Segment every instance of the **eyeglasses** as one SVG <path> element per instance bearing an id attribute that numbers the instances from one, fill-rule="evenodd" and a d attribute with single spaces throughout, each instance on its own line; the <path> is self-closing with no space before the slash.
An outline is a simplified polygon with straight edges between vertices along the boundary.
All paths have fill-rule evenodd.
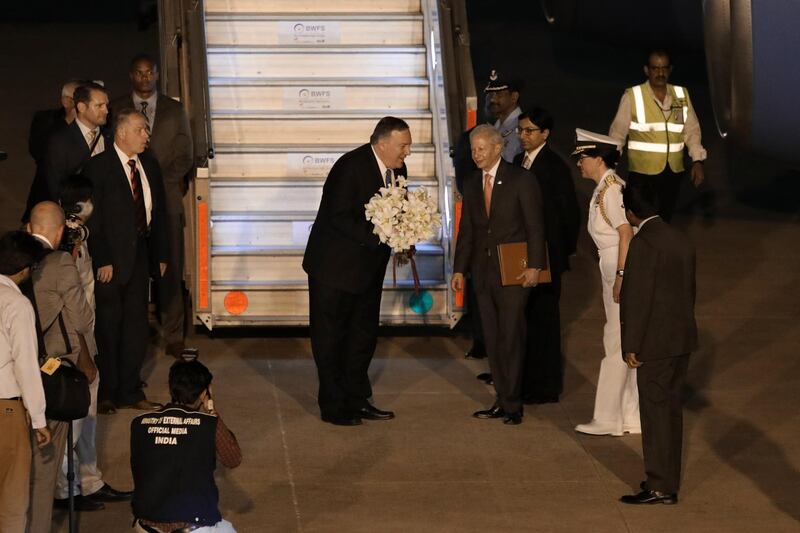
<path id="1" fill-rule="evenodd" d="M 517 127 L 516 129 L 516 133 L 519 134 L 525 133 L 527 135 L 531 135 L 536 132 L 541 131 L 543 131 L 539 128 L 531 128 L 533 127 L 523 128 Z"/>

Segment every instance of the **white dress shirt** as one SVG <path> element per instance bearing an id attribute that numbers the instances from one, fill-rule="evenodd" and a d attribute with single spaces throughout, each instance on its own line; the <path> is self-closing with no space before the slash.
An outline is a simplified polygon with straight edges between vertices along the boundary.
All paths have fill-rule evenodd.
<path id="1" fill-rule="evenodd" d="M 88 139 L 88 134 L 94 130 L 95 136 L 100 136 L 94 150 L 91 155 L 95 156 L 103 152 L 105 148 L 104 139 L 101 132 L 99 127 L 95 127 L 93 130 L 82 123 L 79 118 L 75 120 L 86 142 L 88 147 L 91 147 L 91 144 Z"/>
<path id="2" fill-rule="evenodd" d="M 485 176 L 487 173 L 491 176 L 489 182 L 493 189 L 495 182 L 495 180 L 502 157 L 487 171 L 481 170 L 481 188 L 483 189 L 485 185 Z"/>
<path id="3" fill-rule="evenodd" d="M 378 164 L 380 172 L 381 181 L 385 182 L 386 171 L 390 170 L 391 174 L 391 182 L 393 186 L 397 185 L 395 178 L 395 174 L 394 169 L 389 169 L 385 165 L 375 151 L 374 147 L 372 145 L 371 147 L 374 155 Z"/>
<path id="4" fill-rule="evenodd" d="M 540 146 L 530 152 L 526 151 L 523 160 L 523 164 L 526 158 L 528 158 L 528 165 L 524 167 L 529 170 L 531 167 L 537 156 L 545 146 L 545 143 L 542 143 Z"/>
<path id="5" fill-rule="evenodd" d="M 136 162 L 136 166 L 139 171 L 140 176 L 145 207 L 147 224 L 150 224 L 152 216 L 152 198 L 151 191 L 147 177 L 138 155 L 130 157 L 127 155 L 114 143 L 114 148 L 118 155 L 128 180 L 128 184 L 133 195 L 133 186 L 131 180 L 131 168 L 127 162 L 132 159 Z"/>
<path id="6" fill-rule="evenodd" d="M 45 410 L 46 406 L 38 362 L 38 348 L 33 307 L 14 282 L 8 277 L 0 275 L 0 399 L 22 397 L 24 405 L 30 415 L 33 429 L 46 427 Z"/>

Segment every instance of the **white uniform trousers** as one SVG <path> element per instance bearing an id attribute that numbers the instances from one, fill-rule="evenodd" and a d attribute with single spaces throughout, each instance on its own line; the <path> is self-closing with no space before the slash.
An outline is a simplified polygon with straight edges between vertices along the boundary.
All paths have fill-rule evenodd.
<path id="1" fill-rule="evenodd" d="M 606 317 L 603 338 L 605 356 L 602 360 L 598 380 L 593 419 L 600 423 L 614 426 L 620 432 L 630 430 L 640 431 L 639 402 L 636 375 L 636 370 L 628 368 L 622 358 L 621 347 L 621 332 L 619 304 L 613 301 L 613 287 L 616 277 L 618 254 L 618 247 L 614 246 L 599 251 L 600 258 L 599 263 L 602 281 L 603 300 Z"/>

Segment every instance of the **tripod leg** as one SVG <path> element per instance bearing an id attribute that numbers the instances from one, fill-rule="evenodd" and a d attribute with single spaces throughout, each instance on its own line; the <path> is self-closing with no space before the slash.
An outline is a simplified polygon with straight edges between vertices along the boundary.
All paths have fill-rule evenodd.
<path id="1" fill-rule="evenodd" d="M 67 458 L 67 471 L 68 495 L 68 513 L 69 533 L 73 533 L 76 531 L 75 524 L 74 499 L 74 484 L 73 482 L 75 478 L 73 454 L 73 448 L 74 444 L 73 437 L 73 422 L 69 421 L 68 431 Z"/>

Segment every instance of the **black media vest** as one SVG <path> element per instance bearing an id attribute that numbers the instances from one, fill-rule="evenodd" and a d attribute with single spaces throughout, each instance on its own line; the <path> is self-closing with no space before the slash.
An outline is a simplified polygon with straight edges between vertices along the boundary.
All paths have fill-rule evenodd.
<path id="1" fill-rule="evenodd" d="M 185 522 L 200 526 L 212 526 L 222 519 L 218 507 L 219 494 L 213 476 L 216 464 L 215 438 L 218 417 L 169 404 L 162 410 L 143 414 L 133 419 L 131 425 L 131 466 L 135 487 L 132 503 L 133 513 L 136 518 L 157 522 Z"/>

